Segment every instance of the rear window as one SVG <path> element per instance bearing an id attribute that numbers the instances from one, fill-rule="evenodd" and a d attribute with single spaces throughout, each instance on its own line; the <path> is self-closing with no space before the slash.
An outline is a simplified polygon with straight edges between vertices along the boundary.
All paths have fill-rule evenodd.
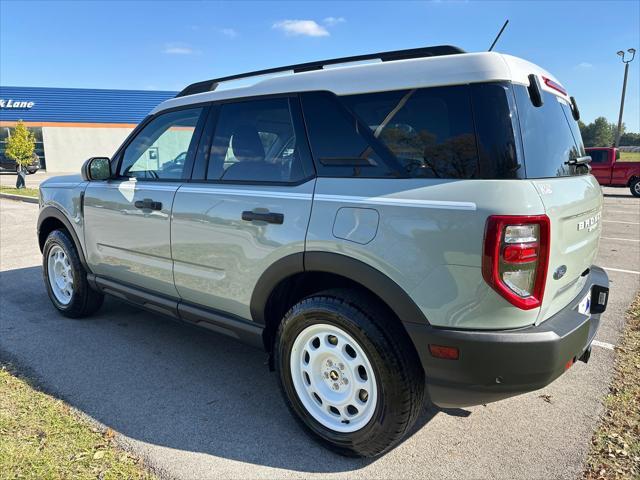
<path id="1" fill-rule="evenodd" d="M 591 150 L 586 153 L 592 158 L 591 163 L 594 164 L 599 164 L 608 163 L 608 151 L 604 150 Z"/>
<path id="2" fill-rule="evenodd" d="M 527 178 L 541 178 L 570 176 L 588 173 L 586 168 L 570 165 L 570 161 L 586 155 L 577 123 L 573 118 L 570 107 L 566 101 L 549 92 L 544 92 L 544 104 L 540 107 L 536 107 L 532 104 L 526 87 L 519 85 L 513 85 L 515 94 L 522 139 Z"/>

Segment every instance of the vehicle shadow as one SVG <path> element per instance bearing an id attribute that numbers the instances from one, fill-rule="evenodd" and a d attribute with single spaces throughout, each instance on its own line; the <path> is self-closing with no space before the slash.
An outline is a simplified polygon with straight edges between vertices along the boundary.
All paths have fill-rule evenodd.
<path id="1" fill-rule="evenodd" d="M 73 320 L 59 315 L 50 304 L 43 285 L 40 266 L 0 272 L 0 357 L 13 362 L 42 388 L 102 423 L 132 440 L 184 451 L 197 452 L 255 464 L 300 471 L 325 473 L 357 470 L 369 464 L 372 460 L 344 458 L 330 452 L 305 435 L 289 413 L 280 395 L 275 374 L 268 371 L 264 352 L 210 332 L 178 323 L 137 309 L 110 297 L 101 310 L 89 319 Z M 443 411 L 427 405 L 411 433 L 417 432 L 438 413 L 468 415 L 464 410 Z"/>

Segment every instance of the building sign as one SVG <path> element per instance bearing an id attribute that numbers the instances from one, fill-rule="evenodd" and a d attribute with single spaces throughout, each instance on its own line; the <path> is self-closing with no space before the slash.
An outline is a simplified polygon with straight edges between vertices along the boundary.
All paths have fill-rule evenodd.
<path id="1" fill-rule="evenodd" d="M 0 99 L 0 109 L 31 109 L 35 105 L 35 101 L 27 101 L 8 99 L 9 100 Z"/>

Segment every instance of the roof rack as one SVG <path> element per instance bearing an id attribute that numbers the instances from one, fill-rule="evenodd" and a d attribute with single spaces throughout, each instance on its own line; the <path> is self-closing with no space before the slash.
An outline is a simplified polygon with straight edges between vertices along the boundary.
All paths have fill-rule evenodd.
<path id="1" fill-rule="evenodd" d="M 337 58 L 291 65 L 260 70 L 213 79 L 194 83 L 188 86 L 178 93 L 176 97 L 186 96 L 215 90 L 220 83 L 245 78 L 288 71 L 295 73 L 320 70 L 325 66 L 330 65 L 369 60 L 378 59 L 384 62 L 407 59 L 458 54 L 467 53 L 463 50 L 454 46 L 445 45 L 391 51 Z"/>

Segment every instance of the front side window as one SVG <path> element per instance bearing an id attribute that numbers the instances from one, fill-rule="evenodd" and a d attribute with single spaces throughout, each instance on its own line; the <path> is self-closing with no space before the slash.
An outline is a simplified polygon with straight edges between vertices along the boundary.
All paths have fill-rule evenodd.
<path id="1" fill-rule="evenodd" d="M 295 182 L 305 178 L 303 163 L 304 151 L 300 143 L 303 139 L 298 138 L 292 116 L 291 100 L 287 98 L 273 98 L 269 99 L 220 104 L 207 172 L 207 179 L 214 180 L 245 182 Z"/>
<path id="2" fill-rule="evenodd" d="M 141 179 L 163 180 L 182 179 L 185 174 L 184 170 L 189 151 L 193 148 L 195 130 L 203 110 L 202 108 L 191 108 L 162 114 L 148 123 L 125 149 L 119 171 L 119 176 Z"/>

